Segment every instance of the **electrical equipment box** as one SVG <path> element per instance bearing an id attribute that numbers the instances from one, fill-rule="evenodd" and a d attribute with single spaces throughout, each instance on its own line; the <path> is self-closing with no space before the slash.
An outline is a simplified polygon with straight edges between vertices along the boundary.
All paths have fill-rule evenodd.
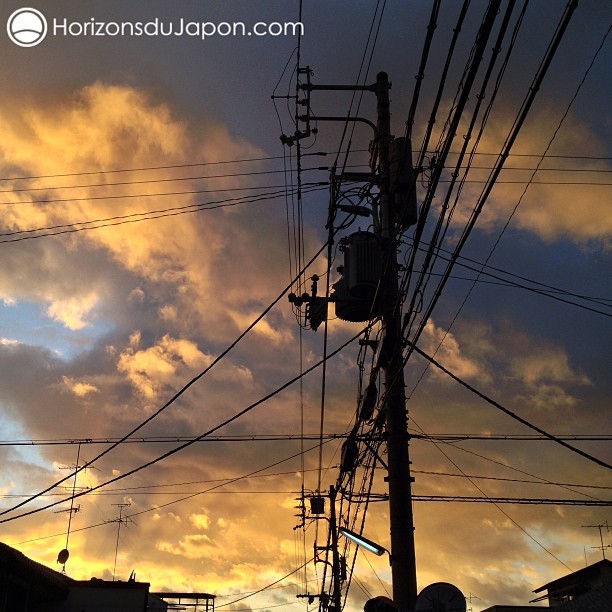
<path id="1" fill-rule="evenodd" d="M 341 456 L 341 472 L 349 474 L 353 472 L 356 466 L 359 452 L 357 442 L 351 438 L 347 438 L 342 445 Z"/>
<path id="2" fill-rule="evenodd" d="M 311 514 L 316 515 L 320 515 L 325 514 L 325 498 L 321 496 L 314 495 L 309 498 L 310 504 Z"/>
<path id="3" fill-rule="evenodd" d="M 416 183 L 417 175 L 412 164 L 411 140 L 400 136 L 390 143 L 389 158 L 389 168 L 390 190 L 395 212 L 396 222 L 401 228 L 406 228 L 416 224 L 418 217 L 416 194 Z"/>

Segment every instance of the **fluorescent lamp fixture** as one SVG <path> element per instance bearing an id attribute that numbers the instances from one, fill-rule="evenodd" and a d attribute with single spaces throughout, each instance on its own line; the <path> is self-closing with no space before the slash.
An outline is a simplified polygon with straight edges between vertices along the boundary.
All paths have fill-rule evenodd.
<path id="1" fill-rule="evenodd" d="M 349 539 L 356 543 L 356 544 L 377 555 L 382 556 L 387 550 L 380 545 L 366 538 L 365 537 L 345 528 L 339 527 L 339 532 Z"/>

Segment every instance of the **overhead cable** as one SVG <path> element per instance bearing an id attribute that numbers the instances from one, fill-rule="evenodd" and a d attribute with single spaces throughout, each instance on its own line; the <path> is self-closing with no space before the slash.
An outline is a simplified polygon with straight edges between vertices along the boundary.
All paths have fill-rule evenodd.
<path id="1" fill-rule="evenodd" d="M 569 444 L 559 437 L 549 433 L 516 414 L 502 405 L 478 390 L 443 366 L 413 343 L 409 343 L 412 349 L 450 377 L 479 397 L 514 419 L 526 426 L 534 430 L 571 451 L 605 468 L 612 469 L 612 465 L 585 452 Z"/>

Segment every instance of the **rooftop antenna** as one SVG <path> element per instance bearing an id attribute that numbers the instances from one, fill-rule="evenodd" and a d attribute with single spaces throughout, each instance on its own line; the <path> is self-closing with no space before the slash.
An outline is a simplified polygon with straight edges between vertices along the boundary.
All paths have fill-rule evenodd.
<path id="1" fill-rule="evenodd" d="M 603 524 L 593 525 L 584 525 L 581 527 L 588 528 L 596 528 L 599 530 L 600 540 L 600 546 L 595 546 L 590 548 L 598 549 L 602 551 L 603 560 L 606 560 L 605 549 L 612 547 L 609 545 L 604 545 L 603 538 L 603 529 L 605 526 L 606 532 L 610 532 L 610 528 L 607 519 Z"/>
<path id="2" fill-rule="evenodd" d="M 116 567 L 117 561 L 120 532 L 122 524 L 126 524 L 129 522 L 134 522 L 128 517 L 124 517 L 123 512 L 124 508 L 128 508 L 132 505 L 129 503 L 122 503 L 118 504 L 112 504 L 119 508 L 119 517 L 115 519 L 105 522 L 110 523 L 117 523 L 117 534 L 115 552 L 113 572 L 113 582 L 115 581 L 116 573 Z"/>
<path id="3" fill-rule="evenodd" d="M 480 598 L 470 592 L 468 596 L 465 598 L 468 603 L 469 601 L 469 607 L 467 612 L 473 612 L 472 603 L 473 600 L 476 599 L 480 599 Z"/>
<path id="4" fill-rule="evenodd" d="M 75 466 L 64 466 L 59 469 L 75 469 L 70 502 L 71 502 L 69 510 L 58 511 L 61 512 L 68 512 L 69 516 L 67 530 L 65 547 L 58 554 L 57 563 L 62 563 L 62 573 L 65 573 L 65 566 L 69 556 L 69 551 L 68 546 L 71 527 L 71 523 L 73 515 L 80 511 L 80 504 L 74 505 L 78 472 L 79 472 L 80 453 L 81 447 L 81 441 L 79 441 L 78 446 L 76 462 Z"/>

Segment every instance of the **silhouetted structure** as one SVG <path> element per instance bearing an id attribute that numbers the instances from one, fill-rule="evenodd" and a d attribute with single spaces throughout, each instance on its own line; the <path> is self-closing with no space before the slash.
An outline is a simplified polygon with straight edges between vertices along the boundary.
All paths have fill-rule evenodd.
<path id="1" fill-rule="evenodd" d="M 183 610 L 190 608 L 214 612 L 214 595 L 203 593 L 150 593 L 150 583 L 136 581 L 132 576 L 128 581 L 110 581 L 94 578 L 88 581 L 73 579 L 29 558 L 17 550 L 0 542 L 0 612 L 72 612 L 111 611 L 118 608 L 123 612 L 167 612 L 172 601 L 165 601 L 180 599 Z"/>

